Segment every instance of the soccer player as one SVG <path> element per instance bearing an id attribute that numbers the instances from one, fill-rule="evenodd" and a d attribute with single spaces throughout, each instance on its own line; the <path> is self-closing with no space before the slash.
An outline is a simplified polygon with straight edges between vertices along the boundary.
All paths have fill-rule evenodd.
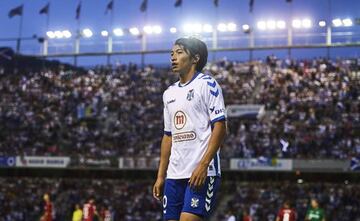
<path id="1" fill-rule="evenodd" d="M 278 213 L 276 220 L 277 221 L 295 221 L 296 219 L 296 213 L 294 209 L 292 209 L 289 201 L 285 201 L 283 205 L 283 206 Z"/>
<path id="2" fill-rule="evenodd" d="M 319 207 L 319 204 L 317 200 L 315 199 L 311 199 L 311 208 L 309 208 L 306 214 L 305 220 L 308 221 L 325 221 L 325 217 L 324 210 Z"/>
<path id="3" fill-rule="evenodd" d="M 81 221 L 82 219 L 83 212 L 82 211 L 79 204 L 76 204 L 75 207 L 75 209 L 73 213 L 72 220 L 73 221 Z"/>
<path id="4" fill-rule="evenodd" d="M 84 204 L 83 209 L 83 221 L 94 221 L 94 216 L 97 215 L 97 212 L 95 204 L 95 200 L 92 198 L 91 197 L 88 201 L 88 203 Z"/>
<path id="5" fill-rule="evenodd" d="M 112 221 L 112 216 L 111 212 L 109 208 L 109 206 L 105 205 L 104 205 L 101 210 L 100 213 L 101 221 Z"/>
<path id="6" fill-rule="evenodd" d="M 202 221 L 209 216 L 214 206 L 216 193 L 220 182 L 220 169 L 219 148 L 222 143 L 226 132 L 225 117 L 225 107 L 221 88 L 214 78 L 201 72 L 207 61 L 208 51 L 205 43 L 195 38 L 179 38 L 174 44 L 171 51 L 171 58 L 172 70 L 179 75 L 179 81 L 170 86 L 163 94 L 164 112 L 164 133 L 161 144 L 160 162 L 156 181 L 153 187 L 153 194 L 155 198 L 163 200 L 163 215 L 165 221 Z"/>
<path id="7" fill-rule="evenodd" d="M 43 199 L 45 203 L 44 208 L 44 213 L 41 218 L 40 220 L 43 221 L 52 221 L 52 213 L 53 207 L 51 202 L 50 197 L 48 194 L 44 194 Z"/>

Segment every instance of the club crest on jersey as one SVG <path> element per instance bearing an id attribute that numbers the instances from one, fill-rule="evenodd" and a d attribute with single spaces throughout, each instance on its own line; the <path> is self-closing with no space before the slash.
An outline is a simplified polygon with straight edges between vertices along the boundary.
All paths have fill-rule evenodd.
<path id="1" fill-rule="evenodd" d="M 190 101 L 194 98 L 194 89 L 193 89 L 189 90 L 189 91 L 187 95 L 187 100 Z"/>
<path id="2" fill-rule="evenodd" d="M 183 128 L 185 126 L 187 119 L 185 113 L 182 111 L 177 111 L 174 116 L 174 122 L 175 128 L 179 130 Z"/>

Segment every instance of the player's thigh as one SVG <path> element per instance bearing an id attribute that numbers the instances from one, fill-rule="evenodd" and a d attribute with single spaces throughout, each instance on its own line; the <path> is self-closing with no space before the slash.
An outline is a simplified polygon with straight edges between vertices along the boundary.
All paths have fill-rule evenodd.
<path id="1" fill-rule="evenodd" d="M 184 197 L 187 185 L 187 180 L 182 180 L 166 179 L 165 182 L 164 190 L 163 203 L 163 217 L 165 221 L 177 221 L 180 219 L 180 215 L 183 207 Z"/>
<path id="2" fill-rule="evenodd" d="M 182 212 L 180 217 L 180 221 L 203 221 L 203 219 L 197 215 L 190 213 L 186 212 Z"/>
<path id="3" fill-rule="evenodd" d="M 209 217 L 213 210 L 215 205 L 216 198 L 216 194 L 218 190 L 220 183 L 220 177 L 207 177 L 204 185 L 199 189 L 193 189 L 188 185 L 186 189 L 183 208 L 182 212 L 192 214 L 200 219 L 195 219 L 195 221 L 199 220 L 203 220 Z M 193 220 L 192 218 L 188 220 Z"/>

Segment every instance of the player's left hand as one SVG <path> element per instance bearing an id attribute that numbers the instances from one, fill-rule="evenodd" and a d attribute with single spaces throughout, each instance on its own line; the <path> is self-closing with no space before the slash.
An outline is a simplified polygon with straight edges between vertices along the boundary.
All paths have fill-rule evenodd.
<path id="1" fill-rule="evenodd" d="M 201 188 L 204 184 L 206 180 L 207 176 L 208 166 L 200 163 L 193 172 L 189 181 L 189 184 L 191 188 L 197 189 Z"/>

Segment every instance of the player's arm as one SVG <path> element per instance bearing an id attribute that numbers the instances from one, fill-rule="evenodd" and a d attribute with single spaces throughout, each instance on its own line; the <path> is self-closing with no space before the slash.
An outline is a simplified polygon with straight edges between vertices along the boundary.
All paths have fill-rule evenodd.
<path id="1" fill-rule="evenodd" d="M 170 113 L 166 105 L 165 98 L 165 94 L 164 92 L 163 98 L 164 108 L 163 112 L 164 118 L 164 134 L 162 138 L 161 144 L 160 161 L 156 181 L 153 187 L 153 195 L 156 199 L 160 200 L 162 196 L 163 192 L 163 187 L 166 176 L 166 172 L 168 167 L 171 150 L 172 141 L 171 130 L 171 120 Z"/>
<path id="2" fill-rule="evenodd" d="M 226 134 L 226 124 L 225 120 L 221 121 L 214 122 L 213 129 L 207 149 L 204 155 L 199 164 L 192 174 L 192 175 L 189 181 L 190 186 L 197 188 L 203 185 L 204 184 L 207 177 L 207 171 L 210 163 L 219 149 L 223 141 Z"/>
<path id="3" fill-rule="evenodd" d="M 162 140 L 161 145 L 160 162 L 157 175 L 157 179 L 154 185 L 153 190 L 153 195 L 156 199 L 160 200 L 162 196 L 164 182 L 166 177 L 166 172 L 168 167 L 171 150 L 172 139 L 171 135 L 164 134 Z"/>

